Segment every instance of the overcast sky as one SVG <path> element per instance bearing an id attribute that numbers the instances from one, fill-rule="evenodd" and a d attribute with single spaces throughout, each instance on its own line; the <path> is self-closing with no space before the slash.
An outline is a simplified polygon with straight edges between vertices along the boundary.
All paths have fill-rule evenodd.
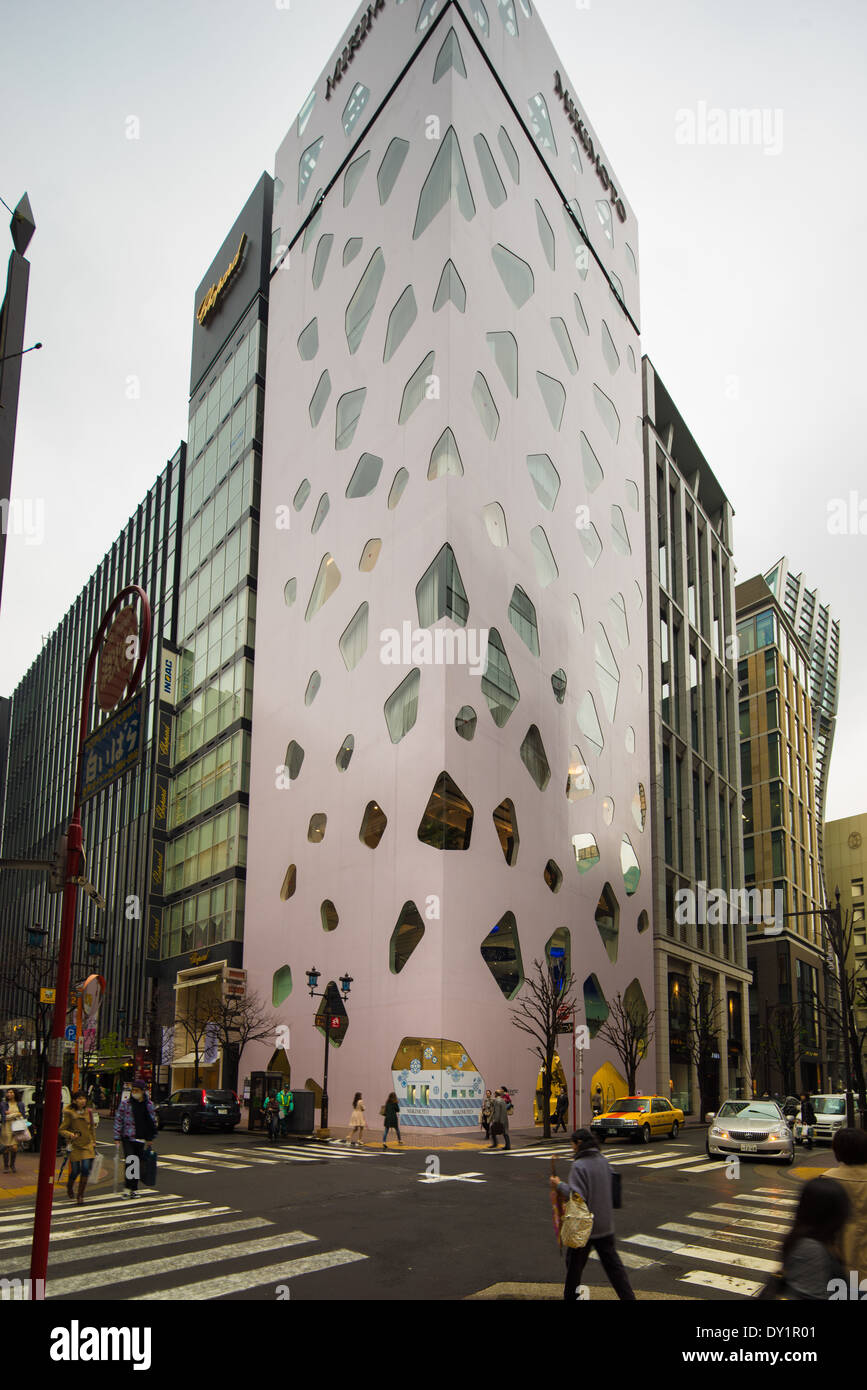
<path id="1" fill-rule="evenodd" d="M 537 9 L 639 220 L 643 344 L 735 507 L 735 549 L 740 581 L 766 569 L 785 552 L 841 621 L 842 687 L 827 814 L 830 819 L 867 810 L 864 780 L 867 672 L 864 607 L 867 548 L 866 401 L 863 346 L 867 189 L 863 180 L 867 9 L 861 0 L 653 0 L 538 0 Z M 78 0 L 7 4 L 3 30 L 4 137 L 0 157 L 0 196 L 13 207 L 26 188 L 36 217 L 26 340 L 46 345 L 24 361 L 12 497 L 45 501 L 45 543 L 9 536 L 0 624 L 0 694 L 10 694 L 186 432 L 193 293 L 263 169 L 272 172 L 275 151 L 357 7 L 349 0 L 239 0 Z M 732 135 L 712 109 L 763 111 L 762 137 L 751 145 L 710 143 L 713 134 Z M 829 504 L 855 493 L 848 535 L 829 533 Z M 127 139 L 131 116 L 140 122 L 140 139 Z"/>

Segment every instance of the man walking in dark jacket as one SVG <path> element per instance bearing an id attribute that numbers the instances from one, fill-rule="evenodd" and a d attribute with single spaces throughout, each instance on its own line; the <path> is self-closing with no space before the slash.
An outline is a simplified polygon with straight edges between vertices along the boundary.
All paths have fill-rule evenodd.
<path id="1" fill-rule="evenodd" d="M 813 1145 L 813 1139 L 808 1128 L 816 1125 L 816 1114 L 807 1092 L 801 1093 L 800 1118 L 801 1122 L 804 1127 L 803 1138 L 808 1148 L 812 1149 Z"/>
<path id="2" fill-rule="evenodd" d="M 578 1129 L 571 1136 L 574 1158 L 567 1185 L 553 1176 L 549 1180 L 563 1198 L 568 1198 L 575 1192 L 582 1196 L 594 1218 L 590 1239 L 583 1248 L 566 1248 L 567 1273 L 564 1288 L 564 1301 L 574 1301 L 581 1278 L 592 1248 L 596 1250 L 603 1268 L 620 1300 L 636 1301 L 625 1269 L 615 1247 L 613 1208 L 613 1174 L 592 1133 L 586 1129 Z"/>
<path id="3" fill-rule="evenodd" d="M 497 1138 L 502 1133 L 504 1137 L 504 1149 L 510 1149 L 509 1123 L 507 1105 L 501 1091 L 497 1089 L 493 1100 L 491 1118 L 491 1136 L 493 1141 L 489 1148 L 498 1149 Z"/>

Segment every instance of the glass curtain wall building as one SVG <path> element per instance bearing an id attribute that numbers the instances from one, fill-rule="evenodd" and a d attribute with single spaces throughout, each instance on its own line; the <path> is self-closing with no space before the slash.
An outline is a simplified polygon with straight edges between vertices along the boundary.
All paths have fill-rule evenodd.
<path id="1" fill-rule="evenodd" d="M 653 860 L 653 931 L 656 983 L 657 1091 L 688 1113 L 717 1107 L 720 1097 L 750 1094 L 748 987 L 746 927 L 731 893 L 743 886 L 740 792 L 733 636 L 735 623 L 732 507 L 648 358 L 643 363 L 650 670 Z M 715 1065 L 699 1071 L 703 1027 L 717 1038 Z M 726 906 L 709 906 L 709 893 L 722 893 Z"/>
<path id="2" fill-rule="evenodd" d="M 175 643 L 179 564 L 179 524 L 182 513 L 186 449 L 181 445 L 37 658 L 13 694 L 2 854 L 5 858 L 53 859 L 58 836 L 65 832 L 71 812 L 74 763 L 78 741 L 84 671 L 97 628 L 109 603 L 129 584 L 139 584 L 149 597 L 153 615 L 152 647 L 141 679 L 146 696 L 147 743 L 139 766 L 83 804 L 82 819 L 86 875 L 108 902 L 104 912 L 79 892 L 74 961 L 106 977 L 107 991 L 100 1017 L 100 1033 L 116 1032 L 135 1041 L 147 1032 L 150 1002 L 145 983 L 146 930 L 150 907 L 150 869 L 155 832 L 159 828 L 157 748 L 164 657 Z M 5 870 L 0 875 L 0 951 L 6 961 L 15 957 L 35 926 L 45 932 L 42 950 L 57 952 L 63 894 L 50 894 L 47 874 Z M 0 999 L 0 1014 L 15 1016 L 22 1009 L 13 986 Z"/>
<path id="3" fill-rule="evenodd" d="M 791 574 L 788 558 L 784 557 L 763 577 L 794 627 L 808 654 L 809 663 L 808 682 L 813 714 L 814 775 L 820 868 L 823 874 L 823 842 L 827 786 L 839 697 L 840 624 L 831 616 L 829 606 L 820 603 L 818 590 L 808 590 L 803 574 Z"/>
<path id="4" fill-rule="evenodd" d="M 217 962 L 239 968 L 243 953 L 254 649 L 255 643 L 262 444 L 273 181 L 263 174 L 196 292 L 193 335 L 187 480 L 179 547 L 178 638 L 180 672 L 176 697 L 163 706 L 167 809 L 166 836 L 152 860 L 148 971 L 157 981 L 163 1027 L 172 1025 L 178 972 Z M 193 1084 L 199 1003 L 190 1010 L 191 986 L 179 997 L 178 1022 L 163 1060 L 172 1064 L 172 1087 Z M 221 1079 L 219 1050 L 209 1041 L 198 1077 L 218 1086 Z"/>
<path id="5" fill-rule="evenodd" d="M 838 986 L 832 970 L 822 922 L 816 911 L 824 905 L 824 893 L 819 860 L 819 832 L 808 655 L 791 622 L 760 575 L 737 586 L 739 719 L 743 794 L 744 886 L 778 893 L 783 916 L 782 931 L 749 930 L 748 948 L 754 982 L 751 994 L 752 1026 L 759 1090 L 795 1092 L 833 1088 L 840 1068 L 840 1040 L 822 1012 L 825 1001 L 832 1007 Z"/>
<path id="6" fill-rule="evenodd" d="M 292 1032 L 292 1086 L 320 1087 L 324 1026 L 304 985 L 313 966 L 336 1012 L 343 971 L 354 980 L 332 1040 L 331 1121 L 345 1122 L 354 1092 L 400 1096 L 402 1124 L 475 1129 L 484 1086 L 518 1087 L 520 1116 L 530 1123 L 538 1068 L 511 1018 L 537 968 L 575 973 L 578 1022 L 592 1034 L 583 1056 L 585 1089 L 600 1077 L 612 1096 L 627 1089 L 616 1055 L 596 1036 L 618 992 L 640 1014 L 652 999 L 651 856 L 647 806 L 649 749 L 636 218 L 541 24 L 533 4 L 381 2 L 360 8 L 278 152 L 261 515 L 289 523 L 261 529 L 244 966 Z M 656 1075 L 653 1043 L 638 1075 L 646 1091 Z M 261 1043 L 245 1065 L 266 1065 L 272 1049 Z"/>

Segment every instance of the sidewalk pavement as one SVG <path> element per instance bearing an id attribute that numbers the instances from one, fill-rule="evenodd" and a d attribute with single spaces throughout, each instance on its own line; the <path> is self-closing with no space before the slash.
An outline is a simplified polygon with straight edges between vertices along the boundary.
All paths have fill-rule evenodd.
<path id="1" fill-rule="evenodd" d="M 0 1166 L 0 1200 L 35 1196 L 37 1188 L 40 1155 L 19 1151 L 16 1157 L 16 1169 L 14 1173 Z M 62 1178 L 58 1183 L 58 1176 L 63 1162 L 64 1154 L 58 1154 L 55 1167 L 55 1195 L 64 1189 L 69 1170 L 68 1162 Z M 102 1175 L 93 1186 L 100 1185 L 113 1177 L 113 1169 L 111 1163 L 106 1159 Z"/>

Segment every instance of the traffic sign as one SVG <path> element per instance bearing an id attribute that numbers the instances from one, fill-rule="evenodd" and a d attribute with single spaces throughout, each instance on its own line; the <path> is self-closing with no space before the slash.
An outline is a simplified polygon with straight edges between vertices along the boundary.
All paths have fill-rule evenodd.
<path id="1" fill-rule="evenodd" d="M 75 1024 L 71 1024 L 66 1027 L 64 1035 L 66 1041 L 75 1043 L 77 1031 Z"/>
<path id="2" fill-rule="evenodd" d="M 40 1003 L 45 1004 L 54 1004 L 56 993 L 55 989 L 42 988 L 40 991 Z"/>

